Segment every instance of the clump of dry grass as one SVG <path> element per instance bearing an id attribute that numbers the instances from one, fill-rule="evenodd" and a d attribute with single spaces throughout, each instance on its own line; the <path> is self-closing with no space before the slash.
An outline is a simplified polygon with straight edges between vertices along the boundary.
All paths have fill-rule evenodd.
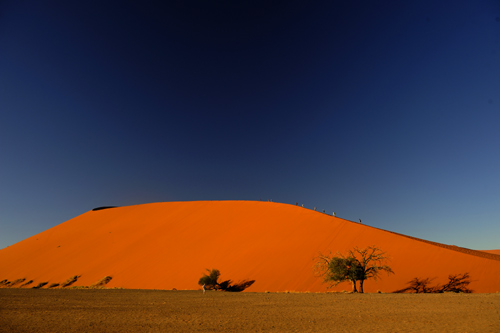
<path id="1" fill-rule="evenodd" d="M 48 288 L 54 288 L 59 286 L 59 283 L 53 283 L 49 285 Z"/>
<path id="2" fill-rule="evenodd" d="M 33 283 L 33 280 L 30 280 L 26 282 L 20 286 L 21 288 L 30 284 Z"/>
<path id="3" fill-rule="evenodd" d="M 35 289 L 39 289 L 48 284 L 48 282 L 40 282 L 39 284 L 31 288 Z"/>
<path id="4" fill-rule="evenodd" d="M 95 283 L 90 286 L 90 288 L 104 288 L 105 285 L 111 281 L 112 277 L 110 276 L 105 276 L 105 277 L 101 279 Z"/>
<path id="5" fill-rule="evenodd" d="M 10 280 L 9 282 L 7 279 L 3 279 L 5 280 L 0 281 L 0 287 L 7 286 L 10 284 Z"/>
<path id="6" fill-rule="evenodd" d="M 25 281 L 25 278 L 19 278 L 21 279 L 17 279 L 13 281 L 9 284 L 9 287 L 12 287 L 16 285 Z"/>
<path id="7" fill-rule="evenodd" d="M 71 277 L 67 280 L 61 284 L 61 286 L 62 288 L 70 286 L 77 281 L 77 279 L 81 276 L 79 275 L 75 275 Z"/>

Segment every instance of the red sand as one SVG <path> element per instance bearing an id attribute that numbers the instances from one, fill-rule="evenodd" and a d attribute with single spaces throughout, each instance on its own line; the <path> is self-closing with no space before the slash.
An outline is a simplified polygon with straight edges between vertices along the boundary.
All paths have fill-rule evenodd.
<path id="1" fill-rule="evenodd" d="M 498 250 L 482 250 L 482 252 L 490 253 L 498 255 L 500 255 L 500 249 L 496 249 Z"/>
<path id="2" fill-rule="evenodd" d="M 469 287 L 476 292 L 500 292 L 500 255 L 425 241 L 363 225 L 292 205 L 267 202 L 235 201 L 201 201 L 157 203 L 90 211 L 0 251 L 0 280 L 25 278 L 34 281 L 33 285 L 40 282 L 60 283 L 75 275 L 82 275 L 75 285 L 90 285 L 108 274 L 114 279 L 106 286 L 145 289 L 199 289 L 197 282 L 207 268 L 218 268 L 222 274 L 221 278 L 236 281 L 246 279 L 257 280 L 247 291 L 326 291 L 326 285 L 313 274 L 313 259 L 321 252 L 343 252 L 355 246 L 362 247 L 374 245 L 386 251 L 392 258 L 390 264 L 396 274 L 388 276 L 384 273 L 379 281 L 365 281 L 365 292 L 383 291 L 388 292 L 402 288 L 414 277 L 436 277 L 435 283 L 445 283 L 448 275 L 468 272 L 473 281 Z M 336 290 L 350 290 L 350 283 L 339 284 Z"/>

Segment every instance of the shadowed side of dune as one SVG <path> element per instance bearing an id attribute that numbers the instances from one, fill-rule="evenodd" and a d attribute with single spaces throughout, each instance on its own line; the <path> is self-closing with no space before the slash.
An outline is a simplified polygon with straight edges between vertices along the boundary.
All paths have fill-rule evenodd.
<path id="1" fill-rule="evenodd" d="M 21 278 L 34 281 L 33 285 L 41 282 L 60 283 L 75 275 L 80 276 L 73 286 L 89 286 L 106 276 L 113 277 L 107 286 L 146 289 L 198 289 L 197 282 L 207 268 L 217 268 L 222 272 L 221 279 L 235 281 L 256 280 L 247 291 L 326 291 L 326 286 L 313 272 L 314 258 L 320 253 L 344 251 L 355 246 L 363 247 L 375 244 L 391 256 L 391 266 L 396 274 L 382 277 L 378 283 L 370 280 L 365 283 L 365 291 L 391 291 L 402 288 L 408 281 L 416 277 L 435 277 L 437 282 L 445 281 L 449 274 L 469 273 L 473 281 L 470 286 L 475 292 L 494 292 L 499 290 L 500 262 L 492 257 L 482 256 L 445 245 L 416 239 L 345 220 L 292 205 L 267 202 L 235 201 L 199 201 L 158 203 L 90 211 L 48 230 L 0 251 L 0 279 L 14 280 Z M 336 290 L 351 289 L 348 284 L 340 284 Z"/>
<path id="2" fill-rule="evenodd" d="M 492 254 L 496 255 L 500 257 L 500 249 L 496 249 L 498 250 L 483 250 L 480 252 L 486 252 L 484 253 Z"/>

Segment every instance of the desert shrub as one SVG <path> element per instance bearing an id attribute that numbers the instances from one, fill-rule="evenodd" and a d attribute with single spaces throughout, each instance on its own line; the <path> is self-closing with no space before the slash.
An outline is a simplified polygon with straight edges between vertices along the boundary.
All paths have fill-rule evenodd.
<path id="1" fill-rule="evenodd" d="M 467 287 L 471 283 L 469 273 L 465 273 L 463 274 L 450 274 L 448 278 L 449 279 L 447 283 L 442 286 L 439 286 L 438 291 L 439 292 L 457 292 L 472 293 L 472 290 Z"/>
<path id="2" fill-rule="evenodd" d="M 246 289 L 252 285 L 255 281 L 256 280 L 244 280 L 242 281 L 237 283 L 233 285 L 229 285 L 225 291 L 234 292 L 240 292 Z"/>
<path id="3" fill-rule="evenodd" d="M 9 287 L 12 287 L 16 285 L 25 281 L 25 278 L 19 278 L 21 279 L 17 279 L 13 281 L 9 284 Z"/>
<path id="4" fill-rule="evenodd" d="M 61 287 L 66 287 L 71 286 L 75 281 L 76 283 L 77 279 L 81 276 L 75 275 L 71 277 L 67 280 L 61 284 Z"/>
<path id="5" fill-rule="evenodd" d="M 438 284 L 434 286 L 430 286 L 430 283 L 436 278 L 415 278 L 409 281 L 407 287 L 399 290 L 394 291 L 394 293 L 434 293 L 453 292 L 457 292 L 472 293 L 473 291 L 467 287 L 471 283 L 469 273 L 465 273 L 461 274 L 450 274 L 448 277 L 448 282 L 443 285 Z"/>
<path id="6" fill-rule="evenodd" d="M 49 283 L 47 282 L 40 282 L 39 284 L 31 288 L 35 289 L 39 289 L 46 285 L 47 284 Z"/>
<path id="7" fill-rule="evenodd" d="M 204 285 L 207 290 L 217 289 L 215 290 L 220 289 L 220 285 L 218 281 L 218 280 L 220 276 L 220 271 L 216 269 L 212 269 L 212 270 L 207 269 L 205 270 L 209 273 L 207 274 L 203 274 L 203 276 L 199 279 L 198 283 L 200 286 Z"/>
<path id="8" fill-rule="evenodd" d="M 4 286 L 8 286 L 10 283 L 11 282 L 6 279 L 5 279 L 1 281 L 0 282 L 0 287 Z"/>
<path id="9" fill-rule="evenodd" d="M 30 280 L 26 282 L 19 287 L 23 287 L 33 283 L 33 280 Z"/>
<path id="10" fill-rule="evenodd" d="M 59 283 L 53 283 L 49 285 L 48 288 L 54 288 L 59 286 Z"/>
<path id="11" fill-rule="evenodd" d="M 93 211 L 97 211 L 107 209 L 115 208 L 118 206 L 100 206 L 102 207 L 97 207 L 91 210 Z"/>
<path id="12" fill-rule="evenodd" d="M 111 281 L 112 277 L 110 276 L 105 276 L 105 277 L 101 279 L 95 283 L 91 285 L 91 288 L 96 288 L 103 287 L 108 283 Z"/>
<path id="13" fill-rule="evenodd" d="M 436 287 L 431 287 L 430 284 L 435 278 L 427 278 L 423 279 L 416 277 L 408 282 L 408 286 L 405 288 L 399 290 L 393 291 L 396 293 L 403 293 L 407 292 L 416 293 L 436 293 L 437 291 Z"/>
<path id="14" fill-rule="evenodd" d="M 211 270 L 207 269 L 208 274 L 203 274 L 203 276 L 199 279 L 198 283 L 200 286 L 205 285 L 206 290 L 219 290 L 233 292 L 240 292 L 251 286 L 256 280 L 247 280 L 241 281 L 235 284 L 232 284 L 232 280 L 226 280 L 221 282 L 217 282 L 220 276 L 220 271 L 216 269 Z"/>

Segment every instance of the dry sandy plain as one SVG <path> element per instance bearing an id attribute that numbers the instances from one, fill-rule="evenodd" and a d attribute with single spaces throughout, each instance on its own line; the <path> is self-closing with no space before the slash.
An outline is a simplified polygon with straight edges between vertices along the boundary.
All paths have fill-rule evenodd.
<path id="1" fill-rule="evenodd" d="M 60 289 L 11 289 L 0 289 L 0 332 L 243 332 L 500 332 L 500 293 L 488 294 L 383 294 L 371 293 L 359 294 L 337 293 L 233 293 L 209 291 L 204 295 L 199 291 L 167 291 L 108 289 L 104 290 Z"/>

